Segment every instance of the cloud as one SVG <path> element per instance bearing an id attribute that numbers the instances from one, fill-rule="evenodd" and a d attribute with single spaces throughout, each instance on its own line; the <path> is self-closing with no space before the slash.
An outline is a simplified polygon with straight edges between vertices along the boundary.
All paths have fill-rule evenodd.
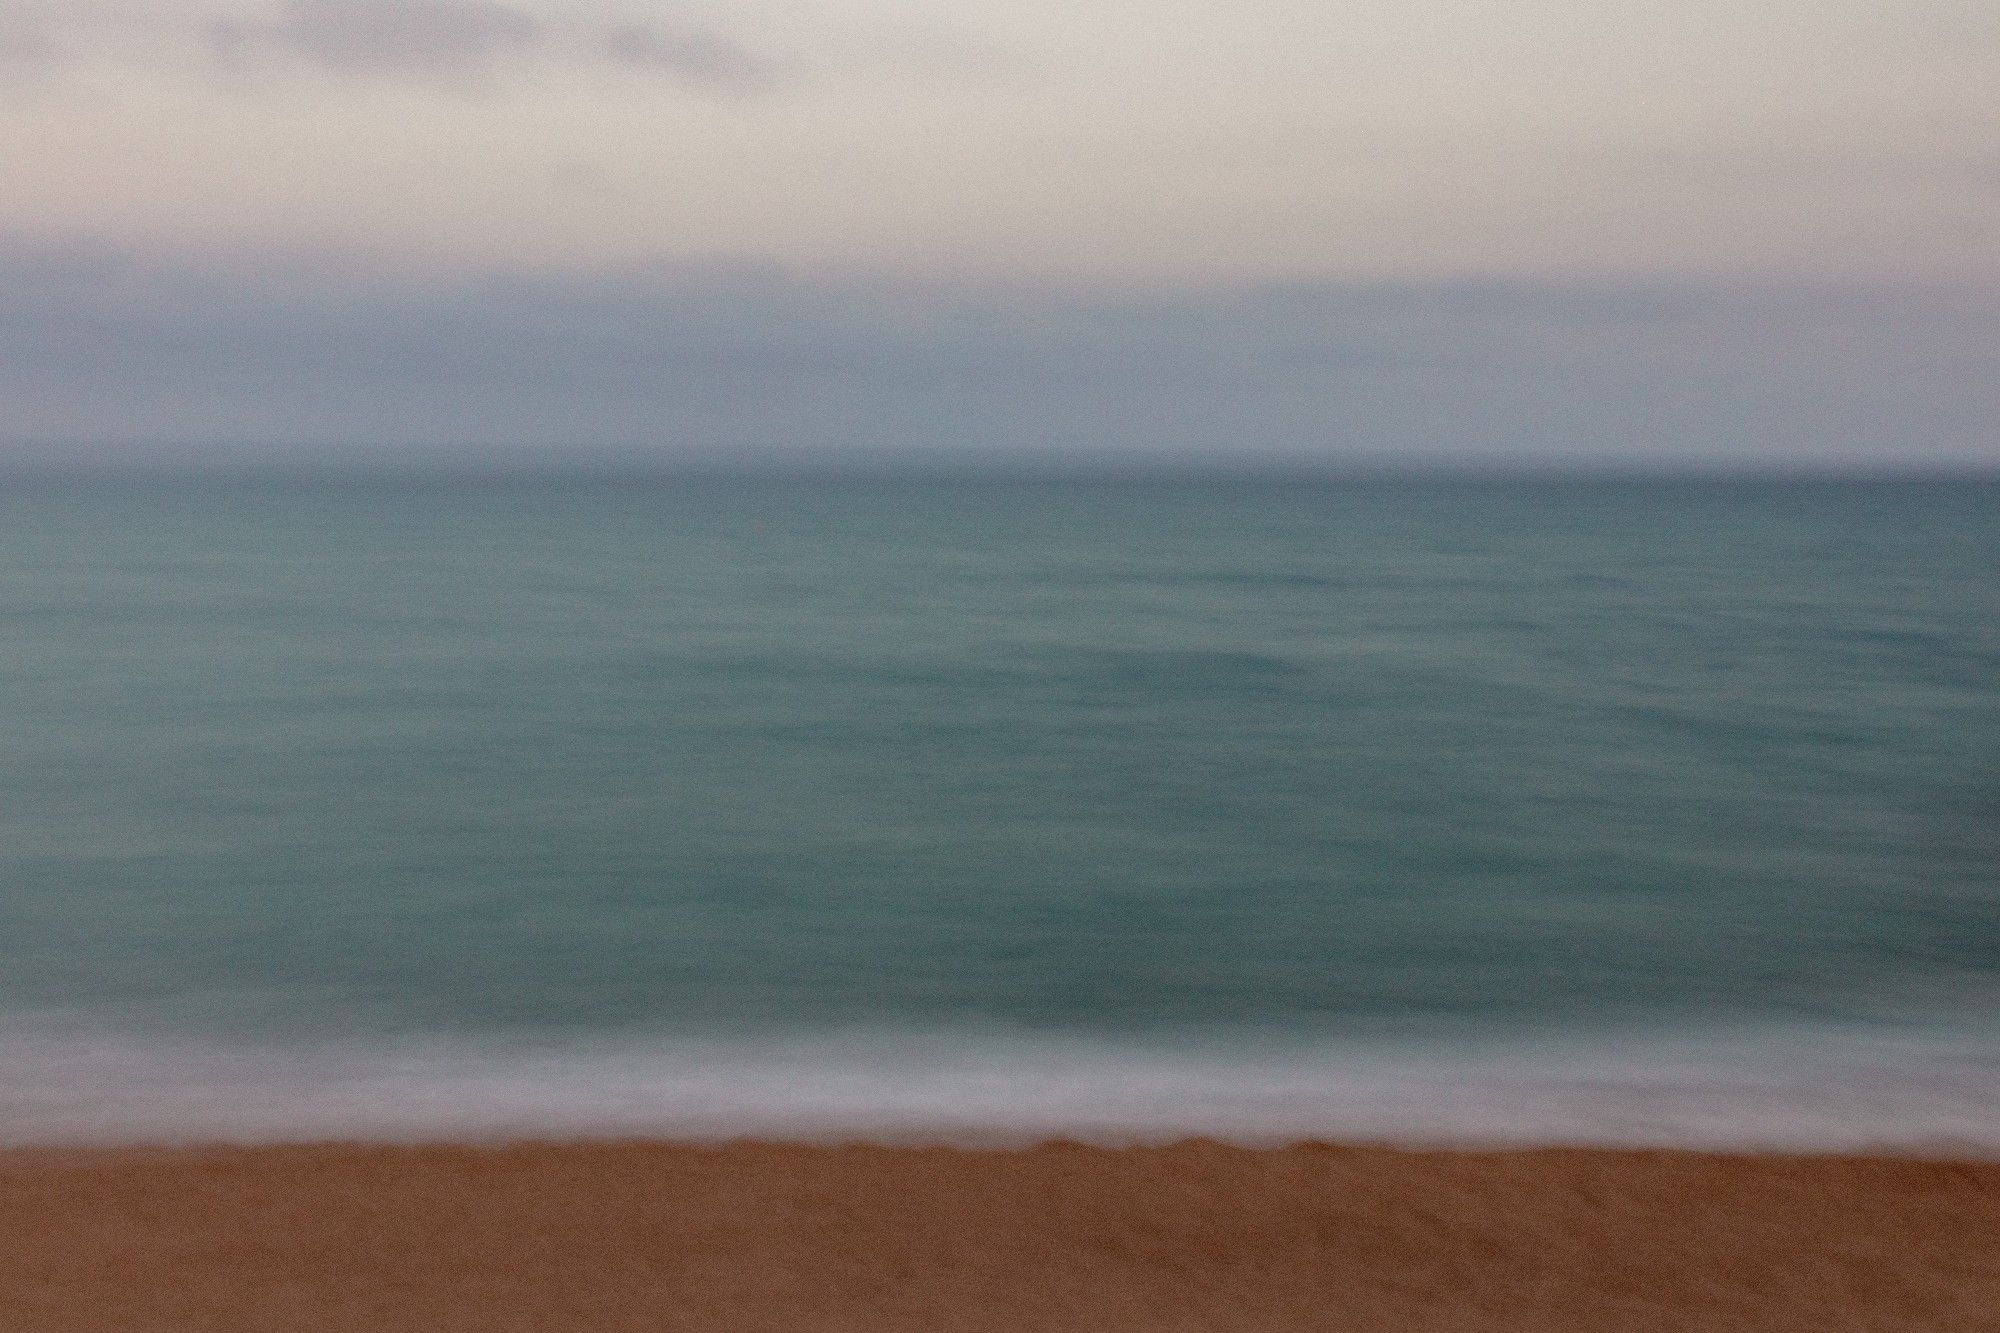
<path id="1" fill-rule="evenodd" d="M 57 454 L 87 442 L 207 442 L 281 454 L 331 440 L 410 448 L 536 444 L 649 458 L 935 456 L 1158 459 L 1271 457 L 1332 463 L 1947 464 L 2000 467 L 2000 292 L 1901 288 L 1590 283 L 1326 284 L 1096 296 L 1054 288 L 1006 293 L 803 279 L 752 266 L 654 267 L 579 276 L 511 274 L 429 283 L 346 272 L 334 264 L 166 266 L 87 247 L 0 254 L 0 399 L 10 405 L 0 435 L 15 452 L 38 441 Z"/>
<path id="2" fill-rule="evenodd" d="M 616 62 L 634 69 L 656 71 L 689 82 L 732 91 L 753 91 L 771 85 L 777 76 L 774 67 L 731 38 L 711 30 L 699 28 L 667 29 L 655 26 L 633 24 L 614 27 L 604 37 L 604 52 Z"/>
<path id="3" fill-rule="evenodd" d="M 534 7 L 493 0 L 264 0 L 262 7 L 216 15 L 198 0 L 103 0 L 89 8 L 48 0 L 0 0 L 0 68 L 53 67 L 92 55 L 169 68 L 192 47 L 239 74 L 279 63 L 393 80 L 481 80 L 530 58 L 547 70 L 614 67 L 650 74 L 709 92 L 748 93 L 768 88 L 779 80 L 780 67 L 721 29 L 697 24 L 625 21 L 601 13 L 545 16 Z"/>
<path id="4" fill-rule="evenodd" d="M 33 66 L 50 62 L 62 55 L 62 45 L 58 39 L 55 22 L 45 15 L 31 11 L 15 10 L 0 4 L 0 68 Z"/>
<path id="5" fill-rule="evenodd" d="M 377 74 L 477 75 L 488 72 L 501 57 L 534 45 L 542 36 L 543 26 L 527 13 L 489 0 L 286 0 L 275 18 L 265 20 L 221 19 L 210 24 L 210 36 L 219 54 L 232 64 L 276 54 L 335 70 Z"/>

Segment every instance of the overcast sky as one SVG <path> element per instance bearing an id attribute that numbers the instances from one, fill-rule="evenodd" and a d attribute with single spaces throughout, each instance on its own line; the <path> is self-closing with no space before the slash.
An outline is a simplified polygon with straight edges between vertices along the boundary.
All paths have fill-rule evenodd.
<path id="1" fill-rule="evenodd" d="M 88 0 L 0 0 L 0 440 L 40 453 L 95 446 L 547 445 L 697 453 L 1011 449 L 1420 459 L 2000 464 L 2000 7 L 1989 0 L 1651 0 L 1233 0 L 957 0 Z"/>

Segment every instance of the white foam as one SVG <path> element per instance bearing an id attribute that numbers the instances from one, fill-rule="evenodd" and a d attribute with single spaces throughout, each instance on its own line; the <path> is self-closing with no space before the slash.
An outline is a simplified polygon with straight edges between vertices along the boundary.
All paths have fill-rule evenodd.
<path id="1" fill-rule="evenodd" d="M 412 1041 L 282 1046 L 187 1039 L 145 1040 L 46 1022 L 0 1028 L 0 1141 L 13 1144 L 607 1137 L 1020 1141 L 1058 1136 L 1116 1143 L 1202 1135 L 1255 1144 L 1317 1138 L 1415 1143 L 1612 1144 L 1803 1150 L 1858 1148 L 2000 1153 L 2000 1058 L 1983 1034 L 1881 1030 L 1782 1031 L 1408 1044 L 1384 1040 L 1149 1044 L 988 1033 L 843 1033 L 763 1039 L 607 1038 L 584 1041 Z"/>

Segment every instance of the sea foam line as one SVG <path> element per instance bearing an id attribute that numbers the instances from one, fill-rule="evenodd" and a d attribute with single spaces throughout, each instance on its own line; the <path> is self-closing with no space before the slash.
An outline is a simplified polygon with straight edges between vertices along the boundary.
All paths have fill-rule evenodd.
<path id="1" fill-rule="evenodd" d="M 1277 1044 L 1268 1041 L 1145 1043 L 1020 1034 L 851 1032 L 758 1038 L 624 1037 L 392 1041 L 282 1045 L 189 1038 L 149 1039 L 41 1024 L 0 1028 L 0 1144 L 470 1140 L 647 1136 L 698 1141 L 750 1137 L 820 1140 L 1022 1142 L 1058 1136 L 1118 1144 L 1204 1135 L 1248 1144 L 1323 1139 L 1432 1144 L 1597 1144 L 1788 1150 L 1889 1149 L 2000 1154 L 2000 1051 L 1983 1032 L 1846 1029 L 1397 1043 L 1384 1039 Z"/>

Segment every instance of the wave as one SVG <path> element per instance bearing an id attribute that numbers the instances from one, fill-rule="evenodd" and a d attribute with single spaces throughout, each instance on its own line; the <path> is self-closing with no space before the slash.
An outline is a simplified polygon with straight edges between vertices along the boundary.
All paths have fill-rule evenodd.
<path id="1" fill-rule="evenodd" d="M 427 1039 L 283 1044 L 186 1037 L 147 1039 L 46 1020 L 0 1026 L 0 1141 L 10 1145 L 626 1137 L 995 1142 L 1064 1138 L 1119 1144 L 1203 1136 L 1250 1144 L 1320 1139 L 1468 1145 L 1580 1144 L 1793 1150 L 1881 1149 L 2000 1153 L 2000 1049 L 1982 1028 L 1809 1028 L 1413 1042 L 1368 1039 L 1287 1044 L 1262 1039 L 1138 1042 L 987 1032 L 840 1032 L 764 1036 Z"/>

